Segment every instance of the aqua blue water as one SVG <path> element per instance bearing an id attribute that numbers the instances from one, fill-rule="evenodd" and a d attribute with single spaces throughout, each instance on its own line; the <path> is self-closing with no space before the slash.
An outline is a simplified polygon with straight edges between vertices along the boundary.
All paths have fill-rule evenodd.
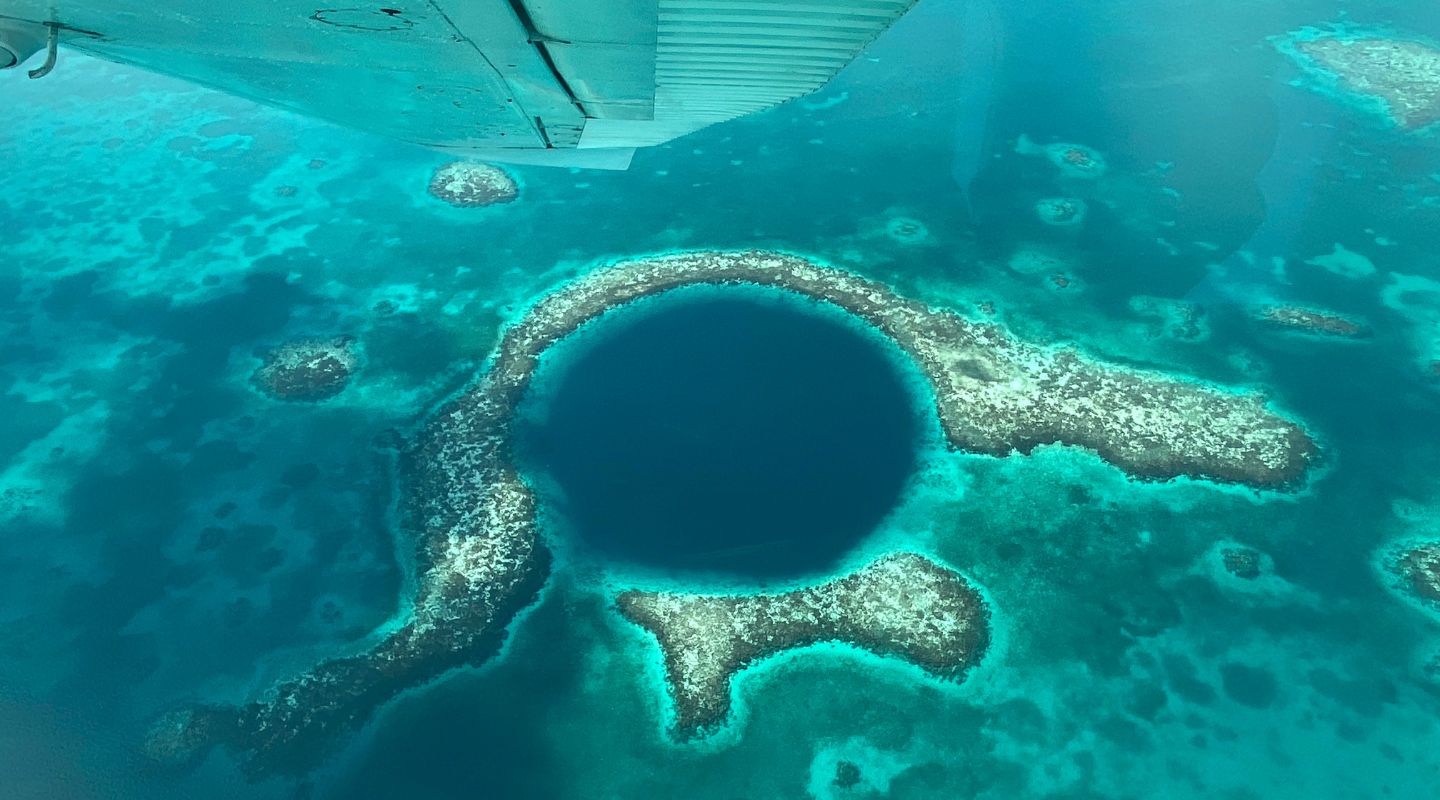
<path id="1" fill-rule="evenodd" d="M 1440 139 L 1391 131 L 1345 99 L 1312 92 L 1267 38 L 1337 20 L 1440 39 L 1440 18 L 1427 3 L 1316 0 L 988 5 L 926 0 L 821 94 L 639 153 L 628 173 L 513 168 L 522 197 L 506 208 L 452 209 L 425 196 L 428 177 L 449 157 L 324 124 L 72 53 L 46 81 L 0 80 L 8 126 L 0 138 L 0 798 L 596 798 L 1433 797 L 1440 778 L 1440 683 L 1426 665 L 1440 649 L 1436 614 L 1393 591 L 1376 555 L 1396 539 L 1440 536 L 1440 385 L 1429 371 L 1440 328 Z M 805 563 L 741 563 L 724 586 L 740 591 L 772 576 L 823 569 L 823 559 L 902 547 L 928 551 L 973 579 L 993 602 L 998 645 L 980 670 L 955 687 L 845 652 L 808 653 L 741 678 L 739 720 L 717 741 L 679 748 L 664 737 L 654 646 L 615 617 L 611 582 L 635 574 L 641 530 L 613 563 L 578 546 L 496 660 L 400 698 L 309 779 L 246 783 L 223 752 L 190 771 L 158 770 L 137 749 L 156 714 L 188 700 L 238 701 L 361 638 L 395 614 L 407 580 L 396 537 L 393 433 L 409 434 L 441 399 L 473 379 L 506 323 L 546 291 L 613 258 L 683 248 L 781 247 L 852 269 L 927 302 L 996 321 L 1030 341 L 1074 343 L 1096 357 L 1264 391 L 1317 435 L 1325 464 L 1303 493 L 1265 495 L 1193 481 L 1142 485 L 1086 453 L 1058 447 L 1000 460 L 917 445 L 834 502 L 861 504 L 896 479 L 904 488 L 876 525 L 807 527 Z M 352 387 L 325 404 L 276 404 L 250 388 L 257 352 L 297 335 L 355 335 L 365 359 Z M 1363 318 L 1372 333 L 1356 342 L 1281 334 L 1252 322 L 1251 307 L 1296 301 Z M 1038 143 L 1077 142 L 1104 153 L 1110 172 L 1091 182 L 1063 178 L 1046 159 L 1015 150 L 1021 134 Z M 1245 583 L 1217 566 L 1226 542 L 1257 547 L 1274 562 L 1267 577 Z M 1065 192 L 1085 198 L 1090 213 L 1077 229 L 1042 225 L 1033 203 Z M 1200 303 L 1207 335 L 1173 336 L 1150 298 Z M 792 355 L 817 323 L 788 317 L 765 322 Z M 1070 279 L 1011 268 L 1018 249 L 1043 249 Z M 1374 266 L 1351 274 L 1311 263 L 1341 245 Z M 582 426 L 590 413 L 579 384 L 550 399 Z M 858 764 L 867 782 L 843 791 L 830 781 L 838 759 Z M 865 359 L 865 346 L 835 333 L 830 345 Z M 920 223 L 923 236 L 891 237 L 896 221 Z M 674 566 L 668 548 L 649 567 Z"/>

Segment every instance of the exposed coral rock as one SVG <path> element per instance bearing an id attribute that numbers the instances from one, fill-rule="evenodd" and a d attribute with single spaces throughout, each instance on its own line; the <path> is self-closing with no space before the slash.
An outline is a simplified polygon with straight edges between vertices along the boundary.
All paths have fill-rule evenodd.
<path id="1" fill-rule="evenodd" d="M 1440 605 L 1440 541 L 1434 541 L 1417 544 L 1402 549 L 1392 561 L 1391 569 L 1401 580 L 1403 587 L 1423 601 Z"/>
<path id="2" fill-rule="evenodd" d="M 1361 323 L 1334 312 L 1324 311 L 1292 305 L 1276 305 L 1257 308 L 1253 313 L 1256 319 L 1266 324 L 1277 328 L 1296 332 L 1348 338 L 1358 338 L 1366 335 L 1367 329 Z"/>
<path id="3" fill-rule="evenodd" d="M 339 393 L 345 388 L 358 364 L 353 337 L 341 336 L 328 339 L 302 339 L 291 341 L 262 355 L 262 364 L 252 376 L 253 383 L 264 393 L 275 399 L 313 402 L 327 399 Z"/>
<path id="4" fill-rule="evenodd" d="M 1222 563 L 1227 571 L 1234 576 L 1249 580 L 1257 579 L 1262 573 L 1263 560 L 1260 552 L 1248 547 L 1232 546 L 1221 550 Z"/>
<path id="5" fill-rule="evenodd" d="M 1002 329 L 901 297 L 884 285 L 794 256 L 763 252 L 693 252 L 634 261 L 587 275 L 546 295 L 506 331 L 484 375 L 436 412 L 401 458 L 403 534 L 415 538 L 416 593 L 408 619 L 367 651 L 325 661 L 238 708 L 215 709 L 169 718 L 172 733 L 155 741 L 159 751 L 195 749 L 222 742 L 240 753 L 251 774 L 304 772 L 316 765 L 345 733 L 360 726 L 393 696 L 460 666 L 480 664 L 499 650 L 508 624 L 536 597 L 550 571 L 550 555 L 537 531 L 535 495 L 515 470 L 510 433 L 512 415 L 548 347 L 611 308 L 686 285 L 743 284 L 777 287 L 839 306 L 874 326 L 911 356 L 933 387 L 937 413 L 948 440 L 959 449 L 1001 457 L 1057 442 L 1087 447 L 1138 478 L 1165 479 L 1186 475 L 1276 489 L 1300 482 L 1316 449 L 1299 425 L 1269 410 L 1258 395 L 1232 393 L 1148 372 L 1098 364 L 1072 349 L 1043 348 L 1016 341 Z M 926 638 L 905 654 L 938 673 L 961 668 L 950 653 L 925 650 Z M 902 645 L 884 625 L 855 638 L 884 652 Z"/>
<path id="6" fill-rule="evenodd" d="M 958 679 L 983 656 L 989 641 L 989 613 L 981 596 L 957 573 L 916 554 L 892 554 L 848 575 L 817 586 L 776 595 L 705 595 L 628 591 L 616 598 L 621 614 L 656 635 L 664 656 L 667 684 L 675 704 L 675 734 L 682 740 L 705 734 L 724 722 L 730 710 L 730 687 L 733 676 L 746 667 L 782 651 L 827 641 L 842 641 L 882 655 L 900 657 L 941 678 Z"/>
<path id="7" fill-rule="evenodd" d="M 429 191 L 431 195 L 451 205 L 459 207 L 478 207 L 511 202 L 518 197 L 518 187 L 514 179 L 504 170 L 490 165 L 470 162 L 453 162 L 440 168 L 433 176 L 429 185 Z"/>
<path id="8" fill-rule="evenodd" d="M 1382 101 L 1392 122 L 1401 129 L 1414 130 L 1440 122 L 1440 49 L 1423 42 L 1372 35 L 1350 35 L 1334 33 L 1295 40 L 1294 48 L 1327 72 L 1337 75 L 1341 86 L 1348 91 Z"/>

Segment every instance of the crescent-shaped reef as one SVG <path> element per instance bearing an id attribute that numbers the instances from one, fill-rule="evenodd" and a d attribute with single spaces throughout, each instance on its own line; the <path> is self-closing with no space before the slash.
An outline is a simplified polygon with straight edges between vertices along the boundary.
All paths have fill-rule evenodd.
<path id="1" fill-rule="evenodd" d="M 772 287 L 838 306 L 891 339 L 928 379 L 943 435 L 959 451 L 1001 457 L 1053 443 L 1084 447 L 1138 479 L 1164 480 L 1185 476 L 1266 489 L 1287 489 L 1300 484 L 1317 449 L 1300 425 L 1268 408 L 1265 398 L 1146 371 L 1101 364 L 1073 348 L 1037 346 L 1018 341 L 1000 327 L 906 298 L 881 283 L 789 254 L 754 251 L 679 253 L 631 261 L 586 275 L 545 295 L 505 333 L 482 376 L 435 411 L 402 457 L 401 534 L 416 541 L 414 607 L 365 652 L 329 659 L 240 706 L 197 705 L 166 714 L 152 730 L 146 749 L 159 760 L 187 764 L 220 743 L 237 753 L 250 774 L 305 773 L 394 696 L 461 666 L 480 664 L 499 651 L 509 624 L 537 597 L 549 574 L 552 560 L 537 522 L 536 496 L 515 466 L 511 432 L 513 414 L 548 347 L 609 309 L 684 286 L 738 284 Z M 858 593 L 843 602 L 859 607 L 852 622 L 796 632 L 792 639 L 834 634 L 860 645 L 909 656 L 938 671 L 959 674 L 977 650 L 978 623 L 941 655 L 899 640 L 895 629 L 867 625 L 877 610 Z M 978 601 L 952 582 L 952 597 L 976 619 Z M 697 708 L 682 724 L 702 725 L 717 714 L 713 704 Z M 875 579 L 893 562 L 828 584 Z M 637 619 L 645 594 L 627 603 Z"/>

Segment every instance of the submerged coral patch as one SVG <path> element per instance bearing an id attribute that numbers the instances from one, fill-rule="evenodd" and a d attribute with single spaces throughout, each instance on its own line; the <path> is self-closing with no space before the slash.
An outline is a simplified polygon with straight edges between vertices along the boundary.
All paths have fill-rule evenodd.
<path id="1" fill-rule="evenodd" d="M 895 217 L 888 220 L 885 227 L 886 235 L 891 239 L 901 244 L 912 245 L 926 242 L 930 236 L 928 229 L 921 221 L 906 217 Z"/>
<path id="2" fill-rule="evenodd" d="M 1044 224 L 1060 227 L 1070 227 L 1080 225 L 1084 220 L 1087 213 L 1087 205 L 1082 199 L 1070 197 L 1044 198 L 1036 202 L 1034 208 L 1037 216 Z"/>
<path id="3" fill-rule="evenodd" d="M 723 724 L 730 712 L 731 680 L 739 671 L 777 653 L 817 643 L 839 641 L 879 654 L 904 659 L 941 678 L 958 679 L 984 655 L 989 641 L 989 613 L 979 593 L 954 571 L 916 554 L 891 554 L 861 569 L 823 584 L 781 594 L 759 595 L 699 595 L 631 590 L 617 596 L 619 613 L 654 634 L 663 653 L 667 686 L 675 706 L 673 733 L 682 740 L 702 735 Z"/>
<path id="4" fill-rule="evenodd" d="M 1350 279 L 1359 279 L 1372 276 L 1377 272 L 1377 268 L 1371 259 L 1360 253 L 1349 250 L 1339 243 L 1335 243 L 1331 253 L 1316 256 L 1306 261 L 1307 265 L 1319 267 L 1340 277 Z"/>
<path id="5" fill-rule="evenodd" d="M 1065 177 L 1091 179 L 1102 177 L 1108 170 L 1108 166 L 1103 156 L 1097 151 L 1085 145 L 1064 142 L 1060 142 L 1043 145 L 1036 143 L 1027 136 L 1021 135 L 1016 142 L 1015 151 L 1023 155 L 1035 155 L 1042 156 L 1051 162 Z"/>
<path id="6" fill-rule="evenodd" d="M 1208 338 L 1209 330 L 1204 307 L 1197 303 L 1186 300 L 1146 295 L 1137 295 L 1130 298 L 1129 306 L 1132 311 L 1153 321 L 1153 327 L 1156 335 L 1191 342 L 1202 341 Z"/>
<path id="7" fill-rule="evenodd" d="M 348 384 L 359 362 L 353 337 L 339 336 L 326 339 L 310 338 L 293 340 L 263 353 L 262 363 L 252 375 L 252 383 L 265 394 L 279 400 L 314 402 L 327 399 L 340 393 Z"/>
<path id="8" fill-rule="evenodd" d="M 1399 581 L 1399 586 L 1421 602 L 1440 608 L 1440 541 L 1426 541 L 1411 544 L 1400 548 L 1390 556 L 1388 567 Z"/>
<path id="9" fill-rule="evenodd" d="M 1065 271 L 1069 266 L 1068 262 L 1058 255 L 1036 247 L 1023 247 L 1012 252 L 1006 264 L 1009 269 L 1023 275 L 1041 275 L 1052 274 Z"/>
<path id="10" fill-rule="evenodd" d="M 518 197 L 518 187 L 514 179 L 503 169 L 491 165 L 471 162 L 457 161 L 443 166 L 434 173 L 429 185 L 429 194 L 456 207 L 478 207 L 512 202 Z"/>

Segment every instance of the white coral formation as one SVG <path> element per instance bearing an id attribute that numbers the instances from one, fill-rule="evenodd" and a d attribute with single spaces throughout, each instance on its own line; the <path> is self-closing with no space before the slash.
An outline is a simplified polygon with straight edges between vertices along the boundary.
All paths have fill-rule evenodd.
<path id="1" fill-rule="evenodd" d="M 433 176 L 429 186 L 430 194 L 456 207 L 475 207 L 512 202 L 518 195 L 518 187 L 514 179 L 502 169 L 487 164 L 459 161 L 442 166 Z"/>
<path id="2" fill-rule="evenodd" d="M 622 614 L 655 634 L 665 655 L 667 682 L 676 704 L 676 732 L 684 739 L 707 731 L 724 720 L 729 710 L 730 682 L 736 672 L 757 661 L 788 649 L 829 641 L 842 641 L 877 653 L 912 661 L 937 677 L 958 678 L 981 658 L 989 641 L 988 612 L 978 593 L 958 574 L 917 554 L 890 554 L 853 573 L 823 584 L 777 595 L 699 595 L 629 591 L 617 598 Z"/>
<path id="3" fill-rule="evenodd" d="M 1382 102 L 1393 124 L 1402 129 L 1415 130 L 1440 122 L 1440 50 L 1429 43 L 1374 34 L 1322 33 L 1303 31 L 1297 34 L 1292 47 L 1323 70 L 1336 76 L 1341 87 L 1350 92 Z"/>

